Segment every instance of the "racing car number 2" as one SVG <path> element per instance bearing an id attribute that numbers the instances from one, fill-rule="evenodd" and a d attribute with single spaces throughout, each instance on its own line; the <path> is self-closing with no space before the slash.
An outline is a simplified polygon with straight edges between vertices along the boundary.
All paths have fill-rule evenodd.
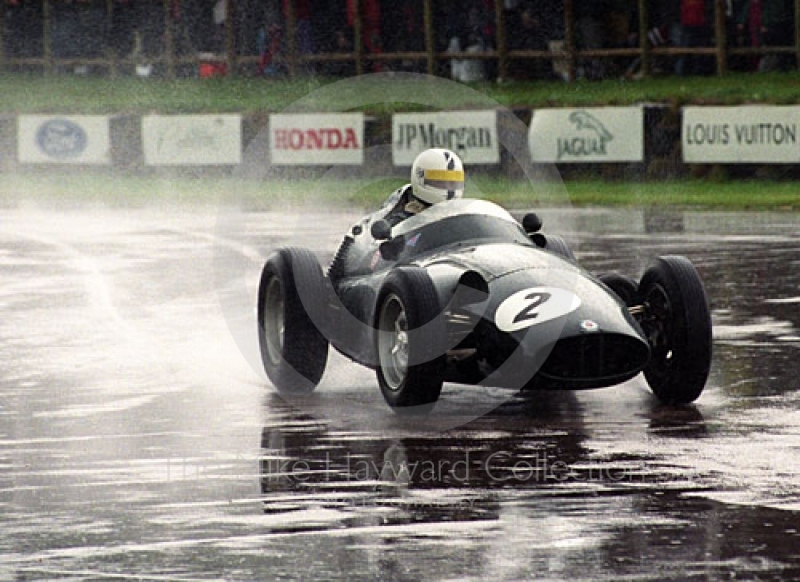
<path id="1" fill-rule="evenodd" d="M 580 307 L 581 299 L 569 290 L 552 287 L 535 287 L 522 290 L 513 294 L 502 302 L 495 313 L 495 323 L 502 332 L 511 332 L 566 316 Z"/>

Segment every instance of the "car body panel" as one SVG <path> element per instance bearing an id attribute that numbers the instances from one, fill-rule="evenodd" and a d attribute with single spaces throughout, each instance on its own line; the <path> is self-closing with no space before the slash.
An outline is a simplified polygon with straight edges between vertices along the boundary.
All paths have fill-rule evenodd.
<path id="1" fill-rule="evenodd" d="M 507 211 L 487 201 L 463 199 L 440 203 L 392 228 L 392 240 L 379 241 L 370 236 L 370 224 L 384 217 L 379 212 L 362 219 L 352 228 L 340 274 L 332 281 L 337 300 L 344 306 L 333 310 L 329 333 L 332 345 L 353 360 L 371 367 L 377 366 L 374 326 L 382 285 L 391 270 L 408 266 L 426 269 L 437 292 L 448 331 L 448 369 L 445 380 L 519 388 L 528 387 L 577 389 L 606 386 L 632 378 L 647 365 L 651 353 L 643 332 L 622 301 L 598 279 L 567 258 L 537 246 Z"/>

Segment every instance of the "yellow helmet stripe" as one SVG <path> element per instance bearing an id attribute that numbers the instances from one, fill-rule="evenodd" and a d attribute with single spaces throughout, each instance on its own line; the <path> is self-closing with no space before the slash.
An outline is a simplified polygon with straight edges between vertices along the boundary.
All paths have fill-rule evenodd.
<path id="1" fill-rule="evenodd" d="M 464 182 L 464 172 L 460 170 L 443 170 L 429 169 L 425 171 L 424 176 L 425 180 L 451 181 Z"/>

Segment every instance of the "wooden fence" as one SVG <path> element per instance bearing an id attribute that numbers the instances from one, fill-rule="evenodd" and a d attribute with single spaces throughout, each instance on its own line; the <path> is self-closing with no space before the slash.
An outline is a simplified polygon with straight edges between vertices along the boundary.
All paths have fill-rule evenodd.
<path id="1" fill-rule="evenodd" d="M 559 60 L 564 63 L 566 80 L 576 80 L 577 63 L 582 59 L 639 58 L 641 76 L 651 75 L 653 59 L 661 56 L 702 55 L 715 58 L 717 75 L 726 75 L 730 57 L 777 54 L 788 55 L 800 68 L 800 0 L 794 0 L 794 43 L 790 46 L 754 47 L 734 47 L 729 44 L 725 0 L 714 0 L 714 46 L 700 47 L 655 47 L 650 45 L 646 34 L 640 34 L 638 47 L 605 49 L 579 50 L 576 41 L 575 0 L 563 0 L 564 26 L 563 50 L 556 53 L 550 51 L 508 50 L 506 14 L 502 0 L 495 1 L 495 48 L 482 53 L 466 52 L 457 53 L 437 51 L 435 41 L 434 0 L 423 0 L 425 51 L 368 53 L 362 42 L 363 22 L 361 12 L 362 2 L 355 0 L 353 30 L 354 46 L 352 52 L 299 54 L 297 49 L 294 2 L 289 0 L 285 16 L 286 39 L 284 55 L 279 59 L 291 76 L 298 75 L 306 63 L 344 62 L 353 63 L 356 74 L 367 72 L 369 63 L 393 61 L 414 61 L 425 64 L 422 68 L 429 74 L 437 74 L 437 65 L 452 59 L 480 59 L 495 63 L 498 79 L 508 79 L 509 63 L 518 60 Z M 139 60 L 109 54 L 95 58 L 56 58 L 53 49 L 53 4 L 59 0 L 42 0 L 42 25 L 41 56 L 15 57 L 4 54 L 3 29 L 0 25 L 0 70 L 21 66 L 39 68 L 46 74 L 52 74 L 60 66 L 89 66 L 105 68 L 112 77 L 124 66 L 135 66 Z M 200 65 L 200 55 L 178 55 L 176 49 L 175 35 L 176 27 L 171 2 L 165 0 L 163 14 L 163 53 L 147 60 L 152 63 L 162 65 L 166 78 L 174 78 L 180 65 Z M 225 27 L 225 49 L 221 58 L 230 74 L 257 63 L 259 56 L 240 55 L 236 45 L 235 19 L 228 18 Z M 639 31 L 651 29 L 647 8 L 647 0 L 638 0 Z M 225 0 L 227 14 L 234 14 L 235 0 Z M 113 0 L 105 0 L 106 12 L 109 17 L 113 9 Z M 0 23 L 3 19 L 4 4 L 0 4 Z"/>

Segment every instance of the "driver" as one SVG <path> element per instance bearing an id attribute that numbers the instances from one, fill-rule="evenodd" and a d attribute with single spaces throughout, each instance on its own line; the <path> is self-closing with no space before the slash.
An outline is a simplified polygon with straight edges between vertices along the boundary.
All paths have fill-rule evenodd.
<path id="1" fill-rule="evenodd" d="M 343 275 L 345 260 L 351 246 L 355 242 L 354 235 L 363 231 L 363 226 L 371 221 L 385 219 L 393 227 L 410 217 L 437 203 L 462 197 L 464 188 L 464 173 L 462 161 L 454 152 L 446 149 L 433 148 L 424 151 L 418 155 L 413 163 L 411 171 L 411 182 L 396 190 L 377 212 L 354 227 L 353 233 L 345 236 L 328 270 L 328 276 L 333 282 Z"/>
<path id="2" fill-rule="evenodd" d="M 385 202 L 379 213 L 393 226 L 437 203 L 462 197 L 464 188 L 464 173 L 462 161 L 453 151 L 440 148 L 431 148 L 420 153 L 413 162 L 411 173 L 411 182 L 396 190 Z"/>

